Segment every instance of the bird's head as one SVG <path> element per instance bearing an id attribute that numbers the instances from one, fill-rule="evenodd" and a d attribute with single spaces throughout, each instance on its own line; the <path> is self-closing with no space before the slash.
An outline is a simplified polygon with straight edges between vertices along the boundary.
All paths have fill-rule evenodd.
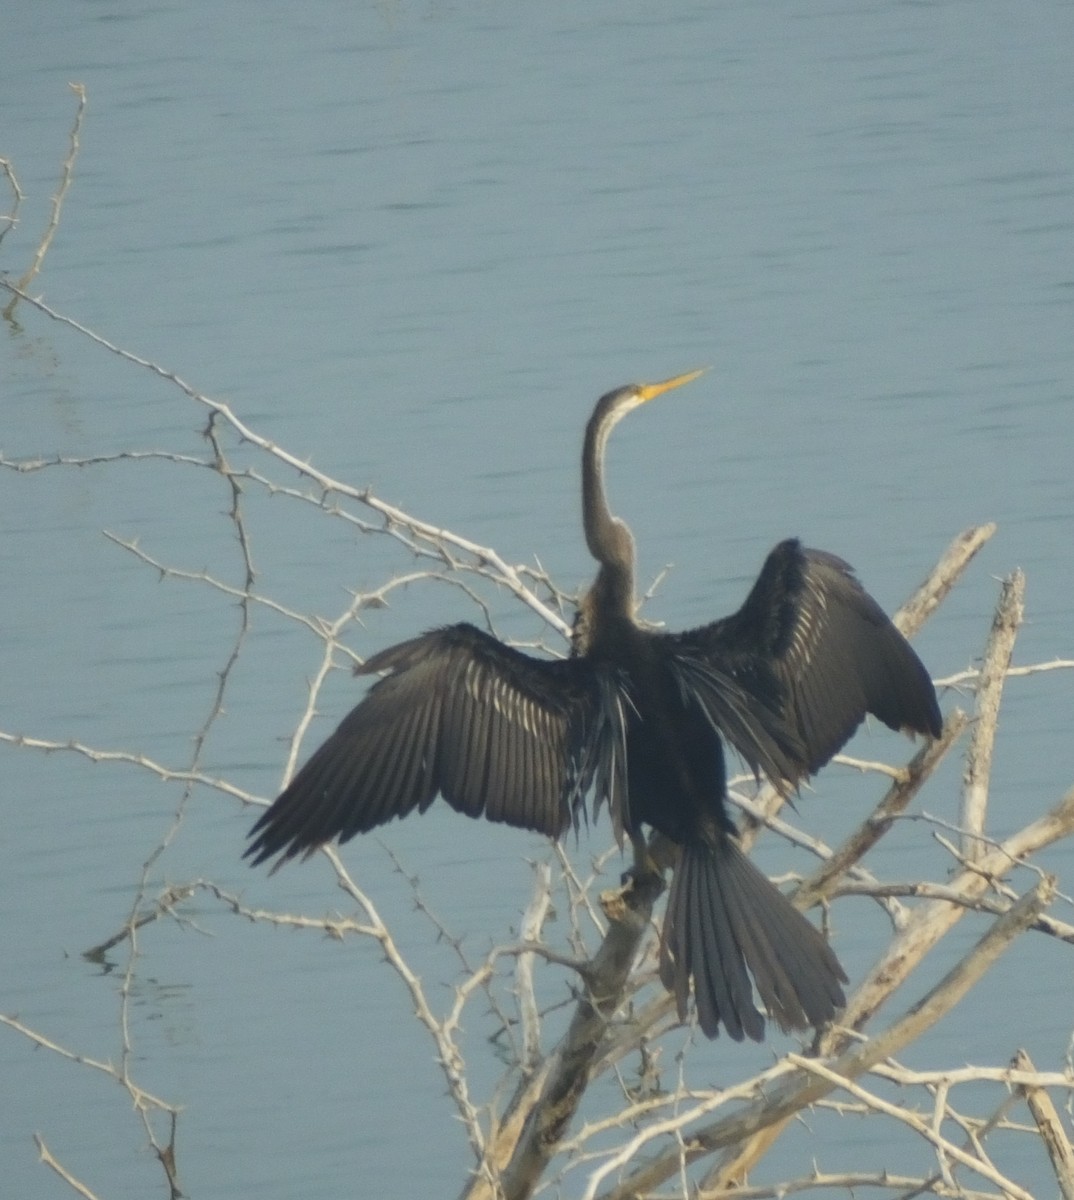
<path id="1" fill-rule="evenodd" d="M 656 397 L 690 382 L 697 378 L 705 371 L 701 368 L 657 383 L 637 383 L 624 386 L 605 394 L 598 402 L 593 414 L 592 423 L 606 435 L 627 413 Z"/>

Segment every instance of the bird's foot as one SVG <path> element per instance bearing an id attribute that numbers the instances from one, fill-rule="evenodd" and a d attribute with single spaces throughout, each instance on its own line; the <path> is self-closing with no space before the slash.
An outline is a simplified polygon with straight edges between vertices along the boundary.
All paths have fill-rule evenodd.
<path id="1" fill-rule="evenodd" d="M 610 921 L 623 922 L 631 913 L 649 909 L 665 887 L 662 875 L 657 870 L 639 871 L 635 866 L 622 874 L 620 887 L 603 891 L 599 897 L 601 908 Z"/>
<path id="2" fill-rule="evenodd" d="M 609 920 L 623 920 L 629 910 L 637 910 L 643 907 L 650 907 L 665 887 L 663 873 L 667 864 L 661 861 L 660 847 L 656 845 L 656 853 L 652 852 L 655 843 L 647 843 L 641 836 L 632 838 L 635 863 L 621 874 L 619 888 L 606 890 L 599 897 L 602 908 Z"/>

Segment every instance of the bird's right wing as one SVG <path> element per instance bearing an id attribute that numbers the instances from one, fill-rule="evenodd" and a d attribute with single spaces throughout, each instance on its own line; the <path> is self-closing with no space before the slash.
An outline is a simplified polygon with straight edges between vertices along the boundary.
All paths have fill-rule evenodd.
<path id="1" fill-rule="evenodd" d="M 337 836 L 341 842 L 414 810 L 424 811 L 439 793 L 459 812 L 557 836 L 576 820 L 592 783 L 613 795 L 620 774 L 622 734 L 614 689 L 582 660 L 542 660 L 525 655 L 472 626 L 463 624 L 435 630 L 379 653 L 366 662 L 362 673 L 386 672 L 305 765 L 255 825 L 246 855 L 258 863 L 279 853 L 282 861 L 310 851 Z"/>

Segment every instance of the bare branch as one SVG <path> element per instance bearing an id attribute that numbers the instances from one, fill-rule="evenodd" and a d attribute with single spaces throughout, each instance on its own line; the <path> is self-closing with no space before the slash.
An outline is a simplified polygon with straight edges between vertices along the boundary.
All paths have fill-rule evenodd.
<path id="1" fill-rule="evenodd" d="M 962 854 L 967 861 L 975 861 L 985 852 L 981 837 L 984 831 L 993 747 L 996 733 L 1003 686 L 1010 663 L 1015 639 L 1024 614 L 1025 578 L 1021 571 L 1015 571 L 1003 584 L 985 654 L 976 697 L 975 722 L 966 763 L 961 809 L 961 823 L 965 831 L 962 838 Z"/>
<path id="2" fill-rule="evenodd" d="M 984 544 L 995 534 L 996 526 L 993 522 L 966 530 L 952 541 L 928 577 L 892 617 L 893 623 L 907 638 L 912 638 L 943 600 Z"/>
<path id="3" fill-rule="evenodd" d="M 533 972 L 534 954 L 527 953 L 519 956 L 516 967 L 516 977 L 520 1018 L 523 1036 L 521 1069 L 524 1075 L 531 1073 L 540 1058 L 540 1022 L 534 987 Z M 522 919 L 520 930 L 521 940 L 525 943 L 537 943 L 552 906 L 551 889 L 551 867 L 546 863 L 535 863 L 534 867 L 535 879 L 534 893 Z"/>
<path id="4" fill-rule="evenodd" d="M 1018 1089 L 1026 1101 L 1046 1148 L 1053 1167 L 1063 1200 L 1074 1200 L 1074 1150 L 1053 1103 L 1041 1083 L 1022 1083 Z M 1014 1057 L 1012 1064 L 1018 1071 L 1034 1072 L 1034 1067 L 1027 1053 L 1021 1048 Z"/>

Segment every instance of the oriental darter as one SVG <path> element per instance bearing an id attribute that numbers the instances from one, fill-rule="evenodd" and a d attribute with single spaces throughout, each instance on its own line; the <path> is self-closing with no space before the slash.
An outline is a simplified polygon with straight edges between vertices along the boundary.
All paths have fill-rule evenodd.
<path id="1" fill-rule="evenodd" d="M 560 837 L 590 805 L 608 804 L 615 824 L 644 855 L 643 826 L 649 826 L 679 847 L 663 926 L 660 973 L 684 1020 L 691 991 L 703 1033 L 715 1038 L 721 1023 L 732 1038 L 762 1039 L 765 1023 L 754 997 L 783 1030 L 821 1027 L 843 1006 L 845 974 L 824 937 L 743 854 L 728 809 L 724 744 L 786 793 L 840 750 L 868 712 L 892 728 L 937 737 L 942 726 L 935 691 L 922 662 L 841 558 L 787 539 L 772 549 L 742 607 L 733 615 L 682 633 L 645 629 L 636 618 L 634 538 L 609 509 L 602 479 L 608 434 L 628 412 L 701 374 L 698 370 L 658 383 L 624 386 L 600 398 L 586 427 L 582 459 L 583 524 L 588 548 L 600 566 L 579 607 L 569 659 L 545 660 L 518 651 L 468 623 L 438 628 L 371 656 L 359 672 L 382 675 L 253 827 L 247 855 L 257 864 L 277 854 L 282 862 L 428 807 L 439 794 L 458 812 Z"/>

